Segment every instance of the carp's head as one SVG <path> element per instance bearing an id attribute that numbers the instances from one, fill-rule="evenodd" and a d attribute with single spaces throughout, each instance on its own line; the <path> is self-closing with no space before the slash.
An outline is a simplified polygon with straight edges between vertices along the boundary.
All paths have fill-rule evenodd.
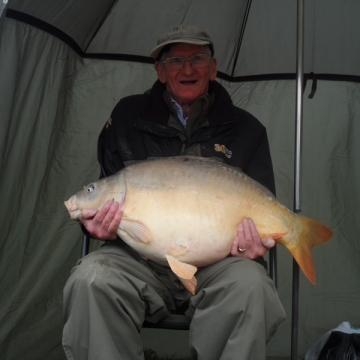
<path id="1" fill-rule="evenodd" d="M 75 219 L 74 220 L 78 219 L 81 213 L 81 210 L 77 207 L 76 202 L 76 195 L 73 195 L 66 201 L 64 203 L 70 215 L 71 219 Z"/>
<path id="2" fill-rule="evenodd" d="M 125 194 L 126 187 L 124 186 L 124 182 L 121 176 L 114 175 L 92 183 L 88 185 L 64 202 L 65 205 L 70 215 L 71 219 L 78 219 L 83 209 L 88 209 L 99 210 L 107 200 L 113 199 L 119 201 L 123 201 Z"/>

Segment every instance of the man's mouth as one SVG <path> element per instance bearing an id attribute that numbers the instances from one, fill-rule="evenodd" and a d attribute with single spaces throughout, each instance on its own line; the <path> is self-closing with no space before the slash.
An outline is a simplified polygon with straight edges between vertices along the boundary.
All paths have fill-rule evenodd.
<path id="1" fill-rule="evenodd" d="M 197 80 L 186 80 L 185 81 L 181 81 L 179 82 L 183 85 L 192 85 L 196 84 Z"/>

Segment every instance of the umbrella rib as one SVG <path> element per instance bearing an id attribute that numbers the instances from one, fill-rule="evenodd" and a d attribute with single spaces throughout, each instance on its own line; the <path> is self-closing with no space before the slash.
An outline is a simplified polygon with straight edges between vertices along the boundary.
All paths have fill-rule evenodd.
<path id="1" fill-rule="evenodd" d="M 86 54 L 87 50 L 91 43 L 94 38 L 104 23 L 111 12 L 112 10 L 115 6 L 118 1 L 119 0 L 115 0 L 109 8 L 107 12 L 100 23 L 97 28 L 94 32 L 90 40 L 84 50 L 83 53 Z"/>
<path id="2" fill-rule="evenodd" d="M 252 0 L 248 0 L 245 12 L 244 18 L 241 29 L 239 39 L 237 45 L 234 61 L 232 70 L 231 75 L 231 77 L 234 77 L 235 69 L 239 55 L 242 42 L 249 14 L 251 6 Z"/>

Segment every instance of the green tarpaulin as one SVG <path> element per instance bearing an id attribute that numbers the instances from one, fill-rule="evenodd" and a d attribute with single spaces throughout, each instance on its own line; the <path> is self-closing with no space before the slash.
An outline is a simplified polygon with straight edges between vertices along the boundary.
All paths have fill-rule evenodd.
<path id="1" fill-rule="evenodd" d="M 81 232 L 77 223 L 70 220 L 63 202 L 76 191 L 100 175 L 96 157 L 97 136 L 120 97 L 146 91 L 156 79 L 152 64 L 133 61 L 83 58 L 63 41 L 39 28 L 11 18 L 3 18 L 0 30 L 0 249 L 0 359 L 9 360 L 65 359 L 61 346 L 62 324 L 62 290 L 66 280 L 80 253 Z M 314 99 L 306 98 L 311 90 L 311 82 L 306 83 L 304 103 L 302 182 L 302 213 L 327 223 L 335 231 L 331 242 L 312 250 L 318 280 L 315 288 L 300 274 L 299 356 L 303 356 L 308 348 L 323 334 L 344 321 L 360 326 L 360 224 L 360 190 L 360 83 L 347 81 L 318 80 Z M 289 209 L 293 207 L 295 116 L 295 80 L 270 80 L 235 82 L 219 79 L 232 96 L 234 103 L 252 113 L 267 127 L 274 166 L 278 197 Z M 292 258 L 285 248 L 278 246 L 279 293 L 289 318 L 282 324 L 268 346 L 268 356 L 290 356 L 291 290 Z M 357 57 L 357 65 L 360 61 L 358 50 L 346 57 Z M 150 36 L 157 38 L 157 32 Z"/>

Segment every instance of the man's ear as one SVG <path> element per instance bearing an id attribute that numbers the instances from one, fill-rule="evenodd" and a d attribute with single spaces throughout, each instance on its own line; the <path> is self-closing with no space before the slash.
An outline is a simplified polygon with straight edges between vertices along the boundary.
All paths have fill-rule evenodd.
<path id="1" fill-rule="evenodd" d="M 214 58 L 212 58 L 210 64 L 210 80 L 213 81 L 216 79 L 217 73 L 217 60 Z"/>
<path id="2" fill-rule="evenodd" d="M 158 78 L 161 83 L 166 84 L 167 81 L 165 72 L 165 68 L 162 63 L 157 61 L 154 66 L 157 73 Z"/>

